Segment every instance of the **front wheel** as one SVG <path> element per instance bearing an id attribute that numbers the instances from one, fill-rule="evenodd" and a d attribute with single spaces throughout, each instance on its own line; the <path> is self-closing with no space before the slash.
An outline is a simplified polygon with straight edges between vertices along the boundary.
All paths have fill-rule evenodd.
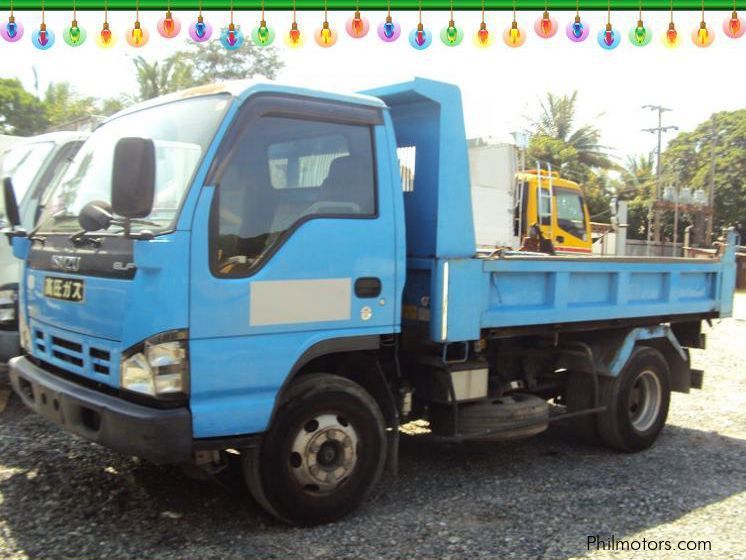
<path id="1" fill-rule="evenodd" d="M 381 476 L 385 461 L 386 449 L 383 417 L 374 399 L 359 385 L 347 379 L 327 374 L 313 374 L 301 378 L 291 387 L 260 447 L 243 453 L 243 464 L 247 485 L 258 503 L 274 516 L 290 524 L 313 525 L 333 521 L 340 518 L 358 506 L 369 494 Z"/>
<path id="2" fill-rule="evenodd" d="M 607 409 L 598 416 L 598 432 L 604 443 L 613 448 L 628 452 L 640 451 L 649 447 L 655 442 L 666 421 L 670 400 L 670 371 L 664 356 L 656 349 L 642 346 L 635 349 L 624 368 L 616 378 L 601 377 L 600 382 L 600 392 L 601 402 Z"/>

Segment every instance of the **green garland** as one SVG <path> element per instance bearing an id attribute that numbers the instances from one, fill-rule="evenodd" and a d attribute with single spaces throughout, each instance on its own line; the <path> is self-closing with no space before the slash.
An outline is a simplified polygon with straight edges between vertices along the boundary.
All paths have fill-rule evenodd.
<path id="1" fill-rule="evenodd" d="M 328 0 L 328 10 L 353 11 L 358 4 L 361 11 L 386 10 L 388 0 Z M 484 6 L 487 11 L 512 11 L 513 4 L 512 0 L 485 0 Z M 639 0 L 612 0 L 612 11 L 639 11 Z M 521 11 L 543 11 L 545 6 L 545 0 L 518 0 L 517 10 Z M 196 11 L 198 7 L 198 0 L 171 0 L 170 5 L 173 11 Z M 455 0 L 453 8 L 457 11 L 482 10 L 482 0 Z M 391 0 L 392 11 L 408 11 L 417 10 L 420 4 L 417 0 Z M 733 7 L 733 0 L 705 0 L 705 10 L 731 11 Z M 261 7 L 261 0 L 234 0 L 234 9 L 238 11 L 258 11 Z M 548 5 L 551 11 L 574 11 L 576 6 L 575 0 L 551 0 Z M 72 9 L 72 0 L 45 0 L 45 10 L 69 11 Z M 292 9 L 292 0 L 265 0 L 265 10 L 288 11 Z M 422 10 L 450 10 L 450 0 L 422 0 Z M 668 11 L 670 7 L 670 0 L 645 0 L 644 7 L 646 11 Z M 675 11 L 700 10 L 702 5 L 700 0 L 676 0 L 674 7 Z M 103 11 L 103 0 L 77 0 L 77 10 Z M 323 0 L 297 0 L 297 9 L 317 11 L 325 9 Z M 203 0 L 203 10 L 230 10 L 230 0 Z M 600 10 L 607 10 L 607 0 L 583 0 L 580 5 L 581 11 Z M 39 11 L 41 7 L 41 0 L 14 0 L 14 9 Z M 140 9 L 162 11 L 166 10 L 167 0 L 140 0 Z M 135 0 L 110 0 L 108 10 L 135 10 Z M 10 1 L 3 0 L 0 4 L 0 12 L 10 10 Z"/>

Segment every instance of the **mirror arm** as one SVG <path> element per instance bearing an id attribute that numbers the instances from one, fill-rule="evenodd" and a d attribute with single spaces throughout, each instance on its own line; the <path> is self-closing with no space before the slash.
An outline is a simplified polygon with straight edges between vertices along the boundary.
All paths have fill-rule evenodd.
<path id="1" fill-rule="evenodd" d="M 13 238 L 20 237 L 27 237 L 28 235 L 26 231 L 22 228 L 16 227 L 12 229 L 6 229 L 2 231 L 6 238 L 9 245 L 13 246 L 12 245 Z"/>

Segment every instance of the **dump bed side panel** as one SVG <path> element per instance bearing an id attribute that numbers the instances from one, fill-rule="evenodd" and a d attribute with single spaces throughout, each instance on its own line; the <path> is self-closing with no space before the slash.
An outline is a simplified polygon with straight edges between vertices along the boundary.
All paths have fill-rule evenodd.
<path id="1" fill-rule="evenodd" d="M 430 338 L 437 342 L 452 342 L 478 339 L 488 329 L 594 322 L 615 322 L 619 320 L 684 316 L 725 317 L 731 314 L 735 276 L 735 236 L 730 236 L 728 244 L 719 260 L 690 259 L 622 258 L 587 257 L 575 258 L 533 256 L 518 256 L 490 259 L 410 259 L 405 298 L 405 327 L 427 324 Z"/>
<path id="2" fill-rule="evenodd" d="M 585 263 L 553 261 L 549 259 L 484 261 L 484 271 L 489 287 L 481 318 L 482 328 L 491 328 L 588 321 L 597 321 L 652 316 L 685 315 L 720 311 L 720 277 L 722 273 L 720 263 L 695 262 L 689 263 L 639 263 L 594 261 Z"/>

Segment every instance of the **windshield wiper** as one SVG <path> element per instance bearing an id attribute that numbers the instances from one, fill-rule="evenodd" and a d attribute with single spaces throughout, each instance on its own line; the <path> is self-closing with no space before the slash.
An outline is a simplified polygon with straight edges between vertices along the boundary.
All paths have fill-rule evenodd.
<path id="1" fill-rule="evenodd" d="M 131 219 L 128 221 L 132 224 L 141 225 L 145 225 L 155 227 L 162 227 L 158 223 L 142 219 Z"/>
<path id="2" fill-rule="evenodd" d="M 94 237 L 87 235 L 91 233 L 85 230 L 81 230 L 69 236 L 70 241 L 77 246 L 82 242 L 87 243 L 96 248 L 100 247 L 102 243 L 101 237 Z"/>
<path id="3" fill-rule="evenodd" d="M 75 245 L 85 242 L 97 248 L 101 246 L 102 242 L 102 236 L 96 237 L 92 234 L 96 233 L 85 230 L 80 230 L 69 236 L 69 238 Z M 129 234 L 135 238 L 151 239 L 154 236 L 149 232 L 138 232 Z M 147 220 L 134 219 L 129 222 L 141 225 L 148 225 L 158 227 L 161 225 Z M 111 234 L 117 235 L 125 232 L 125 228 L 120 225 L 120 230 L 108 232 Z"/>
<path id="4" fill-rule="evenodd" d="M 56 221 L 58 220 L 70 218 L 77 218 L 79 214 L 77 214 L 63 210 L 51 216 L 53 217 L 51 218 Z"/>

